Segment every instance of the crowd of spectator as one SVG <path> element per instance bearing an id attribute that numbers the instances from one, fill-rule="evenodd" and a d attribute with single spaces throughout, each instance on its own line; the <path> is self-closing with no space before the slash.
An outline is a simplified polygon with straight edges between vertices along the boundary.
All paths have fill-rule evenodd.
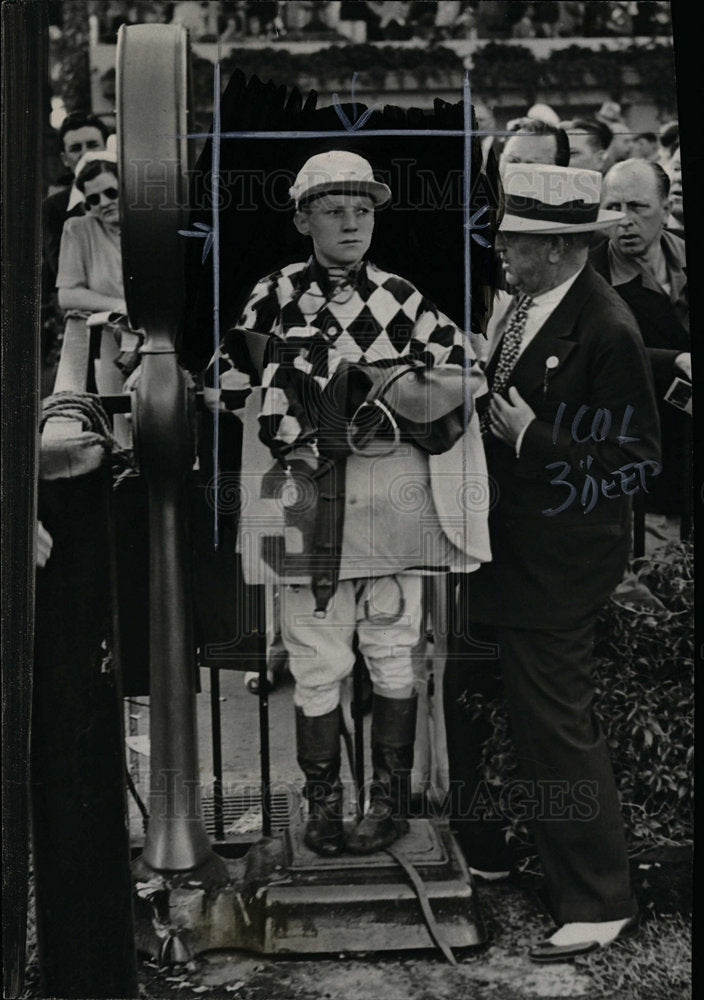
<path id="1" fill-rule="evenodd" d="M 691 382 L 691 364 L 682 183 L 678 123 L 670 120 L 657 133 L 650 131 L 636 132 L 628 128 L 618 103 L 607 101 L 590 116 L 560 121 L 555 111 L 546 105 L 534 105 L 525 115 L 507 123 L 509 134 L 496 149 L 502 176 L 512 163 L 547 164 L 596 170 L 603 175 L 602 208 L 625 213 L 622 221 L 610 231 L 609 238 L 594 245 L 590 257 L 595 268 L 613 285 L 635 315 L 650 359 L 656 388 L 661 431 L 663 472 L 645 508 L 660 515 L 681 517 L 681 537 L 685 537 L 691 523 L 691 418 L 668 402 L 666 394 L 674 379 Z"/>
<path id="2" fill-rule="evenodd" d="M 528 19 L 534 33 L 560 29 L 563 8 L 570 8 L 573 29 L 585 33 L 585 17 L 605 19 L 612 9 L 629 7 L 630 29 L 636 31 L 636 19 L 646 7 L 651 26 L 662 4 L 572 3 L 444 3 L 440 2 L 404 3 L 355 0 L 345 3 L 293 2 L 283 3 L 247 0 L 213 3 L 208 0 L 114 0 L 92 5 L 91 13 L 100 18 L 103 39 L 110 38 L 123 22 L 183 22 L 199 41 L 232 35 L 284 34 L 299 30 L 332 30 L 335 24 L 364 13 L 370 37 L 402 28 L 413 18 L 414 32 L 419 24 L 453 35 L 459 26 L 492 31 L 495 38 L 502 36 L 498 18 L 511 36 Z M 670 211 L 666 229 L 682 236 L 684 225 L 678 127 L 676 121 L 668 122 L 658 131 L 633 131 L 617 103 L 609 100 L 589 114 L 564 119 L 544 104 L 534 105 L 524 115 L 505 124 L 495 118 L 492 109 L 474 101 L 480 129 L 506 128 L 518 134 L 502 139 L 488 135 L 481 141 L 486 153 L 492 148 L 500 163 L 548 163 L 593 169 L 605 176 L 614 165 L 627 159 L 643 159 L 661 166 L 669 179 Z M 107 129 L 102 120 L 78 111 L 65 119 L 58 133 L 61 159 L 67 175 L 60 177 L 45 205 L 43 324 L 45 357 L 55 352 L 60 343 L 64 309 L 76 306 L 66 299 L 66 291 L 56 294 L 64 224 L 75 217 L 88 216 L 89 222 L 71 223 L 70 229 L 104 230 L 114 241 L 118 221 L 107 216 L 117 211 L 114 179 L 106 176 L 115 168 L 104 166 L 98 179 L 88 177 L 88 183 L 102 185 L 107 192 L 88 191 L 96 205 L 86 201 L 85 192 L 74 172 L 82 155 L 106 149 Z M 574 19 L 575 13 L 584 19 L 579 25 Z"/>
<path id="3" fill-rule="evenodd" d="M 671 178 L 678 199 L 677 210 L 681 214 L 681 174 L 679 144 L 679 126 L 676 120 L 669 121 L 661 126 L 658 133 L 651 131 L 634 132 L 626 122 L 620 104 L 607 100 L 590 115 L 561 120 L 554 109 L 545 104 L 534 104 L 524 115 L 506 122 L 506 130 L 517 134 L 504 137 L 498 149 L 492 136 L 491 143 L 502 164 L 521 162 L 552 163 L 563 166 L 569 165 L 595 170 L 605 175 L 614 164 L 627 159 L 642 159 L 657 163 Z M 491 109 L 481 104 L 475 104 L 480 129 L 496 128 L 496 120 Z"/>
<path id="4" fill-rule="evenodd" d="M 97 19 L 98 36 L 102 42 L 114 42 L 121 24 L 180 22 L 188 27 L 195 42 L 230 42 L 259 37 L 278 39 L 317 36 L 351 38 L 357 41 L 468 38 L 475 39 L 635 36 L 653 36 L 671 33 L 669 3 L 656 1 L 608 0 L 587 2 L 552 0 L 530 3 L 517 0 L 342 0 L 171 0 L 95 0 L 89 4 L 91 14 Z"/>

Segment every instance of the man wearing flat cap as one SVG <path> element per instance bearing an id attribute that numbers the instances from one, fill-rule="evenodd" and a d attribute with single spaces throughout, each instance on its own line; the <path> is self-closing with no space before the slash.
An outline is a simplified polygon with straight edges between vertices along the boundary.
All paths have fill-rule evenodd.
<path id="1" fill-rule="evenodd" d="M 337 855 L 343 848 L 364 855 L 386 847 L 405 832 L 417 706 L 411 653 L 422 635 L 421 576 L 426 573 L 467 572 L 489 558 L 487 509 L 452 503 L 462 492 L 464 470 L 470 462 L 474 473 L 487 477 L 477 419 L 465 405 L 485 389 L 485 381 L 464 334 L 409 282 L 366 261 L 377 210 L 391 199 L 391 189 L 375 179 L 369 162 L 352 152 L 336 150 L 312 156 L 301 168 L 290 191 L 295 206 L 294 225 L 313 242 L 309 260 L 290 264 L 258 281 L 230 340 L 231 353 L 219 355 L 220 389 L 226 389 L 237 360 L 237 346 L 253 332 L 269 335 L 263 366 L 258 435 L 277 463 L 267 474 L 273 496 L 293 490 L 316 498 L 312 551 L 323 563 L 311 562 L 311 576 L 303 582 L 279 573 L 282 633 L 295 683 L 297 759 L 305 775 L 309 814 L 303 841 L 320 855 Z M 388 377 L 422 404 L 438 402 L 427 390 L 434 378 L 460 387 L 461 433 L 450 447 L 426 450 L 411 437 L 392 432 L 388 407 L 361 406 L 366 416 L 383 414 L 380 439 L 348 453 L 339 417 L 348 397 L 335 389 L 347 377 Z M 353 670 L 355 634 L 373 683 L 371 748 L 373 771 L 368 812 L 350 833 L 344 833 L 340 759 L 341 735 L 340 684 Z M 306 529 L 297 532 L 305 558 Z"/>
<path id="2" fill-rule="evenodd" d="M 453 817 L 468 862 L 486 878 L 500 877 L 510 866 L 503 832 L 510 817 L 529 820 L 544 869 L 557 932 L 530 951 L 534 961 L 560 961 L 605 945 L 635 927 L 636 906 L 632 894 L 620 806 L 604 737 L 592 706 L 591 655 L 597 611 L 622 578 L 629 553 L 632 495 L 651 488 L 659 471 L 658 419 L 649 367 L 640 333 L 629 309 L 587 262 L 590 236 L 620 221 L 620 212 L 600 210 L 601 175 L 593 170 L 517 163 L 501 172 L 507 208 L 495 240 L 513 296 L 507 296 L 489 322 L 486 370 L 490 393 L 480 418 L 489 472 L 495 481 L 496 502 L 490 514 L 492 561 L 461 580 L 459 617 L 467 637 L 449 658 L 445 681 L 450 777 L 454 787 Z M 487 786 L 479 782 L 478 732 L 457 700 L 464 691 L 494 697 L 499 665 L 521 777 L 506 800 L 485 811 Z"/>

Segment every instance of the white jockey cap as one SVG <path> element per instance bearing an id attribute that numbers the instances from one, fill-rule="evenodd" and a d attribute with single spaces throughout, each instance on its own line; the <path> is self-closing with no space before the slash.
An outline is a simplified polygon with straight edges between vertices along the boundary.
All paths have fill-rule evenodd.
<path id="1" fill-rule="evenodd" d="M 311 156 L 301 168 L 289 193 L 298 208 L 305 202 L 324 193 L 342 193 L 367 195 L 378 209 L 391 199 L 391 190 L 387 185 L 375 179 L 371 165 L 366 159 L 354 153 L 343 150 L 334 150 Z"/>

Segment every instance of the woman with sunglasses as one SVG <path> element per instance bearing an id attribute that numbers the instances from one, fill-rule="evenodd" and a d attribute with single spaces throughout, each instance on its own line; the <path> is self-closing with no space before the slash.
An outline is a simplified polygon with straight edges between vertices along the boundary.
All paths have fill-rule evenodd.
<path id="1" fill-rule="evenodd" d="M 85 212 L 83 216 L 68 219 L 64 227 L 60 249 L 57 283 L 59 307 L 66 310 L 73 309 L 91 312 L 102 312 L 106 311 L 126 313 L 122 272 L 119 223 L 118 180 L 115 153 L 105 150 L 85 154 L 77 169 L 75 184 L 84 197 Z"/>

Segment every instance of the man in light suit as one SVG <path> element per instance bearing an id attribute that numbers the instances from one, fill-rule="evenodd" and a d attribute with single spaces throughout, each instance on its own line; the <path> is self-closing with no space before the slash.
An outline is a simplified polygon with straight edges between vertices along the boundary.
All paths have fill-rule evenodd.
<path id="1" fill-rule="evenodd" d="M 594 171 L 549 165 L 515 164 L 502 172 L 507 209 L 495 242 L 514 296 L 504 295 L 491 320 L 485 365 L 492 397 L 481 418 L 495 501 L 490 517 L 492 560 L 461 581 L 459 619 L 464 635 L 451 652 L 444 680 L 454 821 L 468 861 L 488 877 L 507 867 L 503 829 L 512 810 L 530 821 L 546 876 L 557 931 L 529 953 L 535 961 L 563 960 L 607 944 L 636 926 L 620 807 L 604 738 L 592 708 L 594 690 L 590 675 L 594 624 L 600 607 L 620 581 L 629 553 L 632 494 L 650 488 L 659 470 L 658 419 L 649 366 L 636 322 L 620 298 L 587 262 L 590 235 L 619 221 L 621 213 L 599 209 L 601 175 Z M 478 729 L 457 701 L 462 692 L 494 696 L 499 663 L 522 782 L 510 799 L 487 813 L 487 789 L 479 779 Z"/>

